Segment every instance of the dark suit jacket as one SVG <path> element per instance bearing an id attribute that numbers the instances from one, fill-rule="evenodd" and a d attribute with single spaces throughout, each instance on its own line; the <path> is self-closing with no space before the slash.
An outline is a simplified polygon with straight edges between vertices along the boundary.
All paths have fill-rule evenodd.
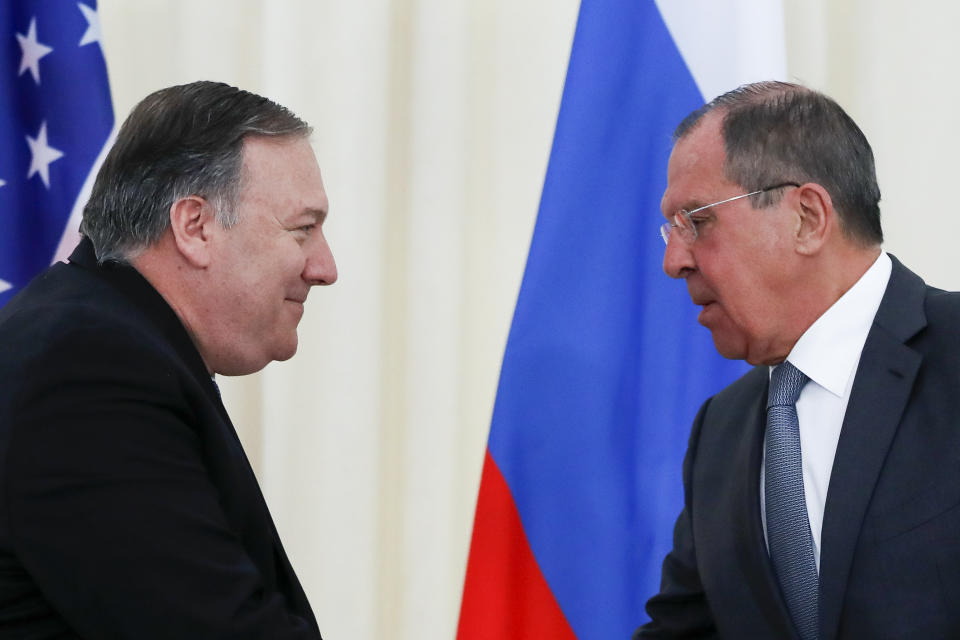
<path id="1" fill-rule="evenodd" d="M 319 630 L 302 589 L 286 557 L 255 478 L 210 376 L 184 327 L 162 297 L 132 267 L 97 267 L 91 244 L 85 239 L 70 258 L 71 263 L 52 266 L 0 311 L 0 638 L 171 639 L 320 639 Z"/>
<path id="2" fill-rule="evenodd" d="M 822 532 L 819 614 L 821 640 L 960 639 L 960 313 L 960 295 L 933 289 L 894 259 L 892 276 L 864 346 L 839 439 L 826 501 Z M 695 420 L 684 464 L 685 505 L 675 527 L 674 547 L 664 562 L 661 592 L 646 605 L 653 621 L 638 630 L 634 638 L 724 638 L 732 640 L 796 638 L 766 551 L 759 509 L 759 486 L 768 376 L 766 367 L 758 367 L 706 402 Z"/>

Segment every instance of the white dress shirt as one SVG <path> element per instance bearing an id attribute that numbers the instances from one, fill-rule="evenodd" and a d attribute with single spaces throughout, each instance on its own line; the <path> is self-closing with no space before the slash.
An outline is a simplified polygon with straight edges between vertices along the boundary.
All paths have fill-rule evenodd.
<path id="1" fill-rule="evenodd" d="M 811 379 L 803 389 L 796 404 L 799 423 L 804 489 L 818 572 L 820 564 L 820 543 L 825 503 L 835 454 L 847 405 L 863 347 L 889 280 L 893 264 L 887 254 L 883 252 L 857 282 L 805 331 L 786 359 Z M 765 537 L 766 531 L 764 472 L 760 481 L 760 505 Z"/>

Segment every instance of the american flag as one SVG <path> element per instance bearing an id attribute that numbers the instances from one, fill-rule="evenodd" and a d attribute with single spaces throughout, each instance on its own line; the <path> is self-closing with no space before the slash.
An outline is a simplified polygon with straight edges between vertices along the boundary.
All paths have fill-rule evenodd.
<path id="1" fill-rule="evenodd" d="M 96 0 L 0 0 L 0 307 L 51 262 L 69 254 L 75 244 L 81 212 L 100 161 L 110 139 L 114 121 L 105 62 L 100 44 L 101 32 Z"/>

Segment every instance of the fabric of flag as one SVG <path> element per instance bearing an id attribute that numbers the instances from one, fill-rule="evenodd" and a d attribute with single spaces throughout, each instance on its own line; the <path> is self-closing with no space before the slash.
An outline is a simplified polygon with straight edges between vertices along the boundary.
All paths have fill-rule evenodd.
<path id="1" fill-rule="evenodd" d="M 101 29 L 95 0 L 3 0 L 0 4 L 0 307 L 56 258 L 69 253 L 75 243 L 82 205 L 88 197 L 94 171 L 115 125 L 105 63 L 100 45 Z"/>
<path id="2" fill-rule="evenodd" d="M 681 467 L 692 420 L 703 401 L 746 370 L 744 363 L 724 360 L 715 352 L 709 332 L 698 324 L 683 281 L 671 281 L 661 270 L 664 245 L 657 229 L 673 130 L 684 116 L 721 92 L 745 82 L 784 76 L 783 30 L 779 4 L 725 0 L 582 0 L 540 209 L 503 362 L 476 511 L 458 631 L 459 640 L 540 638 L 625 639 L 647 618 L 643 605 L 658 589 L 662 560 L 671 547 L 673 525 L 682 507 Z"/>

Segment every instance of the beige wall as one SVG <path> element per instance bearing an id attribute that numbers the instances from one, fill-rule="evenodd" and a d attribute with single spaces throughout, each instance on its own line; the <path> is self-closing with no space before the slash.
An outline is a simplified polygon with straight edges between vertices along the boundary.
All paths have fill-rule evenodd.
<path id="1" fill-rule="evenodd" d="M 327 231 L 340 267 L 340 282 L 310 296 L 297 357 L 248 378 L 223 381 L 225 397 L 256 468 L 289 553 L 313 604 L 328 638 L 427 640 L 453 637 L 479 474 L 499 366 L 538 202 L 578 6 L 574 0 L 372 0 L 365 2 L 306 0 L 100 0 L 106 52 L 118 118 L 153 88 L 199 79 L 219 79 L 269 95 L 316 125 L 314 141 L 333 205 Z M 957 181 L 952 153 L 960 128 L 952 114 L 957 92 L 950 80 L 960 49 L 952 30 L 960 9 L 926 0 L 911 3 L 823 0 L 785 1 L 790 75 L 835 96 L 862 125 L 877 153 L 889 249 L 937 285 L 959 288 L 960 274 L 950 250 L 959 224 L 950 187 Z"/>
<path id="2" fill-rule="evenodd" d="M 960 122 L 956 117 L 959 91 L 954 81 L 960 46 L 954 27 L 960 19 L 959 5 L 928 0 L 909 2 L 902 0 L 789 0 L 784 3 L 787 26 L 788 64 L 792 76 L 835 97 L 859 124 L 873 145 L 882 195 L 882 217 L 886 238 L 885 247 L 935 286 L 960 290 L 960 263 L 953 248 L 960 226 L 950 187 L 957 183 L 958 164 L 954 150 L 960 147 Z"/>

